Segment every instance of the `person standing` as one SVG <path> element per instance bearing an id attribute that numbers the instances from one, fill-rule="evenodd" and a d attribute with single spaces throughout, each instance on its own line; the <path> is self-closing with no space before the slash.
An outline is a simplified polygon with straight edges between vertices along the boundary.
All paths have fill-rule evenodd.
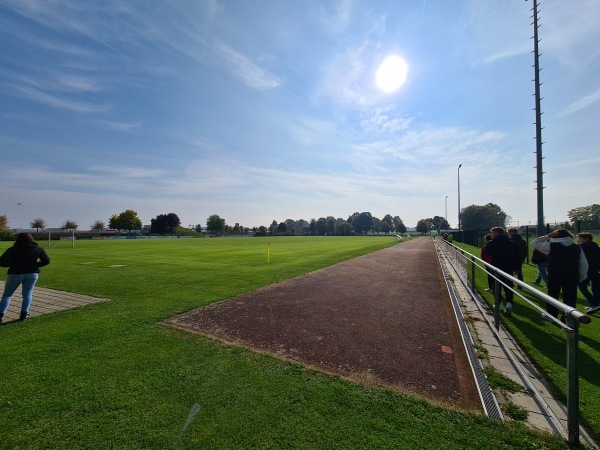
<path id="1" fill-rule="evenodd" d="M 588 268 L 588 264 L 584 254 L 580 247 L 573 243 L 573 239 L 571 233 L 564 229 L 557 229 L 548 235 L 538 237 L 532 241 L 533 247 L 548 256 L 548 295 L 558 300 L 561 290 L 563 295 L 563 302 L 568 305 L 575 308 L 576 306 L 578 284 L 587 277 Z M 546 310 L 548 315 L 556 318 L 558 314 L 557 308 L 547 303 Z M 564 320 L 564 315 L 560 320 Z M 552 239 L 551 243 L 548 239 Z"/>
<path id="2" fill-rule="evenodd" d="M 600 311 L 600 247 L 593 240 L 592 233 L 582 232 L 577 234 L 578 243 L 582 250 L 588 263 L 588 267 L 587 278 L 579 283 L 579 289 L 584 296 L 588 301 L 590 306 L 585 311 L 588 315 Z M 587 287 L 591 282 L 591 294 Z"/>
<path id="3" fill-rule="evenodd" d="M 8 275 L 5 284 L 5 288 L 0 303 L 0 323 L 9 306 L 13 295 L 20 284 L 22 287 L 22 303 L 19 321 L 27 319 L 32 299 L 33 290 L 39 276 L 40 268 L 49 264 L 50 259 L 45 250 L 37 244 L 29 233 L 19 233 L 13 246 L 7 249 L 0 257 L 0 267 L 8 267 Z"/>
<path id="4" fill-rule="evenodd" d="M 532 283 L 540 287 L 540 282 L 543 280 L 546 286 L 548 285 L 548 256 L 536 249 L 534 249 L 532 255 L 531 262 L 537 265 L 538 273 L 537 277 Z"/>
<path id="5" fill-rule="evenodd" d="M 486 245 L 486 252 L 491 259 L 491 264 L 507 274 L 512 275 L 519 265 L 520 257 L 518 248 L 509 238 L 502 227 L 495 227 L 490 230 L 491 239 Z M 500 289 L 504 289 L 506 302 L 505 309 L 505 313 L 508 317 L 512 314 L 514 294 L 512 290 L 514 283 L 504 276 L 498 275 L 497 278 L 500 283 Z"/>
<path id="6" fill-rule="evenodd" d="M 514 273 L 519 280 L 523 282 L 522 266 L 526 258 L 527 254 L 527 244 L 518 233 L 517 229 L 513 227 L 507 228 L 509 239 L 515 244 L 518 249 L 519 253 L 519 262 L 517 268 L 515 268 Z M 522 289 L 519 285 L 517 289 Z"/>

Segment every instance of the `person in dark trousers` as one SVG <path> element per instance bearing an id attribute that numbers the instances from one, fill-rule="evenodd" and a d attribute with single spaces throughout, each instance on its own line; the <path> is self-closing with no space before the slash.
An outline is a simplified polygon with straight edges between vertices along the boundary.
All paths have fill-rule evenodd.
<path id="1" fill-rule="evenodd" d="M 563 297 L 563 302 L 568 305 L 574 308 L 576 307 L 577 291 L 579 283 L 587 278 L 588 266 L 584 253 L 578 245 L 573 243 L 572 235 L 566 230 L 562 229 L 557 229 L 548 235 L 538 237 L 532 241 L 533 247 L 548 256 L 548 295 L 558 300 L 561 290 Z M 558 313 L 557 308 L 547 303 L 546 306 L 547 315 L 557 318 Z M 564 316 L 560 318 L 564 322 Z M 544 314 L 543 318 L 548 318 Z"/>
<path id="2" fill-rule="evenodd" d="M 491 257 L 487 253 L 487 243 L 492 240 L 491 234 L 487 234 L 484 238 L 485 242 L 481 249 L 481 254 L 480 258 L 487 263 L 491 265 Z M 488 273 L 487 277 L 488 287 L 489 288 L 485 289 L 488 292 L 494 292 L 494 279 L 492 273 L 492 269 L 486 267 L 486 270 Z"/>
<path id="3" fill-rule="evenodd" d="M 537 266 L 538 272 L 536 279 L 532 282 L 534 285 L 541 286 L 540 282 L 543 280 L 546 286 L 548 285 L 548 256 L 537 250 L 535 248 L 532 255 L 531 262 Z"/>
<path id="4" fill-rule="evenodd" d="M 523 282 L 522 266 L 526 258 L 527 254 L 527 244 L 518 233 L 518 229 L 511 227 L 507 229 L 509 238 L 517 247 L 519 251 L 519 262 L 518 266 L 515 270 L 514 273 L 519 280 Z M 519 285 L 517 289 L 522 289 Z"/>
<path id="5" fill-rule="evenodd" d="M 519 265 L 520 260 L 520 256 L 518 248 L 509 238 L 502 227 L 495 227 L 490 230 L 491 239 L 486 245 L 486 252 L 491 259 L 491 264 L 495 267 L 508 274 L 512 275 Z M 505 313 L 508 317 L 512 314 L 514 294 L 512 290 L 514 283 L 504 276 L 498 275 L 497 277 L 500 282 L 500 289 L 504 289 L 506 303 L 505 308 Z"/>
<path id="6" fill-rule="evenodd" d="M 40 268 L 49 264 L 50 260 L 45 250 L 36 243 L 31 235 L 27 233 L 19 233 L 17 237 L 15 244 L 4 252 L 0 257 L 0 267 L 8 267 L 8 274 L 5 284 L 5 288 L 0 303 L 0 323 L 8 308 L 13 295 L 20 284 L 22 288 L 22 303 L 20 316 L 19 320 L 23 321 L 27 318 L 32 299 L 33 290 L 39 276 Z"/>
<path id="7" fill-rule="evenodd" d="M 588 314 L 592 314 L 600 311 L 600 247 L 593 241 L 593 237 L 591 233 L 583 232 L 577 234 L 577 240 L 579 245 L 582 249 L 588 263 L 588 267 L 587 278 L 579 283 L 579 289 L 588 301 L 590 306 L 584 311 Z M 591 282 L 591 294 L 587 287 Z"/>

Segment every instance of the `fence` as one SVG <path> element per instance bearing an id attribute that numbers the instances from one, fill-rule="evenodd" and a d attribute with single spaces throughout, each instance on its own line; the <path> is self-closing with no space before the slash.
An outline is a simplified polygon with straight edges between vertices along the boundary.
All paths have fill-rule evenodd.
<path id="1" fill-rule="evenodd" d="M 568 443 L 573 444 L 579 444 L 579 381 L 578 362 L 579 340 L 579 327 L 581 323 L 590 323 L 591 319 L 586 315 L 515 278 L 510 274 L 504 272 L 487 263 L 474 255 L 446 241 L 435 239 L 440 250 L 445 252 L 448 260 L 458 275 L 462 283 L 473 292 L 476 290 L 476 271 L 480 270 L 494 277 L 494 325 L 498 331 L 500 326 L 501 290 L 501 284 L 512 291 L 514 295 L 544 314 L 545 312 L 536 304 L 506 284 L 505 280 L 509 281 L 534 297 L 557 308 L 565 317 L 565 323 L 548 315 L 546 317 L 565 331 L 567 338 L 566 342 L 567 390 L 567 427 Z"/>
<path id="2" fill-rule="evenodd" d="M 477 247 L 481 247 L 483 245 L 485 235 L 490 233 L 489 229 L 477 229 L 473 230 L 456 230 L 452 231 L 452 240 Z M 585 231 L 596 235 L 600 234 L 598 221 L 576 221 L 570 229 L 572 233 L 577 233 Z M 537 227 L 534 225 L 528 225 L 517 227 L 520 233 L 529 245 L 529 239 L 532 238 L 537 237 Z M 546 224 L 546 234 L 549 234 L 553 230 L 560 227 L 556 224 Z"/>

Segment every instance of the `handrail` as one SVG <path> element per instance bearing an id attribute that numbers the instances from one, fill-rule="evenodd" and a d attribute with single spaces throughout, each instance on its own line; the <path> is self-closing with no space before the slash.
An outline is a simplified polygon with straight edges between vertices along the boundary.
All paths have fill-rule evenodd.
<path id="1" fill-rule="evenodd" d="M 581 323 L 586 324 L 591 323 L 591 318 L 572 307 L 563 303 L 536 289 L 507 273 L 484 261 L 478 257 L 466 251 L 447 241 L 437 238 L 444 244 L 446 249 L 453 251 L 455 259 L 459 252 L 465 259 L 469 257 L 472 264 L 470 285 L 475 289 L 475 267 L 483 270 L 490 269 L 495 280 L 494 299 L 494 320 L 497 331 L 500 325 L 500 306 L 501 302 L 500 283 L 530 305 L 542 313 L 556 325 L 562 328 L 566 333 L 567 339 L 566 343 L 567 389 L 567 431 L 569 444 L 579 444 L 579 394 L 578 343 L 579 327 Z M 549 315 L 545 315 L 543 310 L 537 305 L 504 283 L 500 277 L 510 281 L 536 297 L 553 306 L 564 314 L 565 319 L 564 323 Z M 463 267 L 465 277 L 468 281 L 467 266 Z"/>

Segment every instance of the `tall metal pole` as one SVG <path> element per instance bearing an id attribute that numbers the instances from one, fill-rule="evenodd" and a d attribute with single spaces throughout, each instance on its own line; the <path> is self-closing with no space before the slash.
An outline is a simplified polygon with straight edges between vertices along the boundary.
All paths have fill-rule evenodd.
<path id="1" fill-rule="evenodd" d="M 539 42 L 538 33 L 538 15 L 537 0 L 533 0 L 534 57 L 535 90 L 536 130 L 536 164 L 537 178 L 536 182 L 537 198 L 537 232 L 539 237 L 545 233 L 543 202 L 543 173 L 542 162 L 543 158 L 542 153 L 542 145 L 541 106 L 540 83 L 539 51 L 538 46 Z"/>
<path id="2" fill-rule="evenodd" d="M 445 199 L 445 217 L 444 217 L 446 221 L 447 222 L 448 222 L 447 219 L 447 200 L 448 196 L 446 196 Z"/>
<path id="3" fill-rule="evenodd" d="M 461 227 L 461 221 L 460 214 L 461 210 L 460 203 L 460 169 L 462 165 L 461 163 L 458 167 L 458 214 L 458 230 L 460 235 Z"/>

